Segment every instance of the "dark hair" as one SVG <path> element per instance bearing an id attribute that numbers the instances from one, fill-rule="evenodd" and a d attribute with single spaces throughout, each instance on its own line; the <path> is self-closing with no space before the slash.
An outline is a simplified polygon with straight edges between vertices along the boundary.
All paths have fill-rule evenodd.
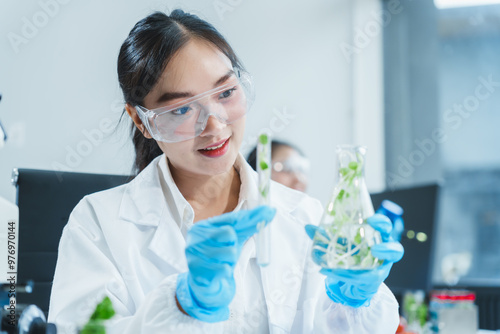
<path id="1" fill-rule="evenodd" d="M 161 12 L 156 12 L 139 21 L 130 32 L 120 49 L 117 66 L 119 83 L 123 93 L 125 102 L 134 106 L 143 104 L 143 100 L 156 84 L 172 56 L 192 38 L 197 38 L 209 42 L 219 49 L 230 59 L 233 68 L 243 70 L 243 66 L 226 40 L 213 26 L 195 15 L 176 9 L 169 16 Z M 146 138 L 132 122 L 131 131 L 136 155 L 134 167 L 137 173 L 141 171 L 156 157 L 163 153 L 155 140 Z"/>
<path id="2" fill-rule="evenodd" d="M 276 149 L 282 146 L 290 147 L 291 148 L 298 152 L 300 155 L 304 157 L 303 153 L 299 148 L 294 145 L 284 141 L 278 140 L 274 140 L 274 138 L 271 142 L 271 155 L 273 155 Z M 257 146 L 254 146 L 254 147 L 247 156 L 247 161 L 254 170 L 256 170 L 257 162 Z"/>

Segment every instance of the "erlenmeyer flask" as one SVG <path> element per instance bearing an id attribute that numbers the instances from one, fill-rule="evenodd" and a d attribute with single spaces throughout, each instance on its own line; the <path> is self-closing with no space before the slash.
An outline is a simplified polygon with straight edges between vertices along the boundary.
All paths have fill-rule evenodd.
<path id="1" fill-rule="evenodd" d="M 334 189 L 332 197 L 327 205 L 321 221 L 320 227 L 314 235 L 313 257 L 318 264 L 325 268 L 336 268 L 356 270 L 372 269 L 380 265 L 381 261 L 372 256 L 370 249 L 373 245 L 381 242 L 381 234 L 366 223 L 366 219 L 374 214 L 373 205 L 365 183 L 364 173 L 366 146 L 341 145 L 336 148 L 338 172 L 338 181 Z"/>

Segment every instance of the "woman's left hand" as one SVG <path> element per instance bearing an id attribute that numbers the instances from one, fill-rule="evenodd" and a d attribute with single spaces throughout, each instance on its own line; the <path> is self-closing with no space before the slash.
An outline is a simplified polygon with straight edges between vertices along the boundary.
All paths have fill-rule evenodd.
<path id="1" fill-rule="evenodd" d="M 384 261 L 379 267 L 369 270 L 323 269 L 320 272 L 326 276 L 325 282 L 327 295 L 335 302 L 354 307 L 359 307 L 364 305 L 368 305 L 370 300 L 377 292 L 379 287 L 389 274 L 393 264 L 401 259 L 404 253 L 403 245 L 391 238 L 392 224 L 389 218 L 381 214 L 376 214 L 367 219 L 367 223 L 380 232 L 382 239 L 382 243 L 372 246 L 371 251 L 373 256 Z M 313 225 L 306 225 L 306 231 L 309 237 L 313 240 L 316 231 L 321 228 Z M 314 252 L 315 257 L 321 255 Z"/>

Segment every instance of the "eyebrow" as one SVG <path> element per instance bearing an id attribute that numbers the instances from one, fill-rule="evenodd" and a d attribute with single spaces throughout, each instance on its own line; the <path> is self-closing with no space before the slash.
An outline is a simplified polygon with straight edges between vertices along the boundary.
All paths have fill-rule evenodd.
<path id="1" fill-rule="evenodd" d="M 213 86 L 214 88 L 220 85 L 230 78 L 233 74 L 234 76 L 234 71 L 231 69 L 223 76 L 215 82 Z"/>
<path id="2" fill-rule="evenodd" d="M 165 92 L 157 99 L 157 103 L 164 103 L 174 99 L 181 98 L 185 98 L 194 96 L 195 95 L 189 92 Z M 214 88 L 220 85 L 226 81 L 232 76 L 234 75 L 234 71 L 231 69 L 225 74 L 216 81 L 213 86 Z"/>

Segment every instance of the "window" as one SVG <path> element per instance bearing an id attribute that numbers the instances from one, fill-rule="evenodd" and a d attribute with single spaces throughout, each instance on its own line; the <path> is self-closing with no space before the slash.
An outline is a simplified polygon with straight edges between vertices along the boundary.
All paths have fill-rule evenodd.
<path id="1" fill-rule="evenodd" d="M 460 277 L 459 283 L 463 285 L 500 285 L 500 136 L 500 43 L 500 1 L 453 1 L 435 0 L 431 1 L 401 1 L 405 9 L 387 25 L 384 32 L 384 68 L 387 187 L 395 188 L 435 182 L 442 184 L 438 211 L 434 274 L 434 282 L 438 284 L 444 283 L 442 272 L 444 258 L 459 269 L 467 257 L 472 258 L 470 269 Z M 458 263 L 452 263 L 456 254 L 464 255 L 457 257 Z M 385 2 L 386 7 L 390 4 L 390 0 Z"/>

